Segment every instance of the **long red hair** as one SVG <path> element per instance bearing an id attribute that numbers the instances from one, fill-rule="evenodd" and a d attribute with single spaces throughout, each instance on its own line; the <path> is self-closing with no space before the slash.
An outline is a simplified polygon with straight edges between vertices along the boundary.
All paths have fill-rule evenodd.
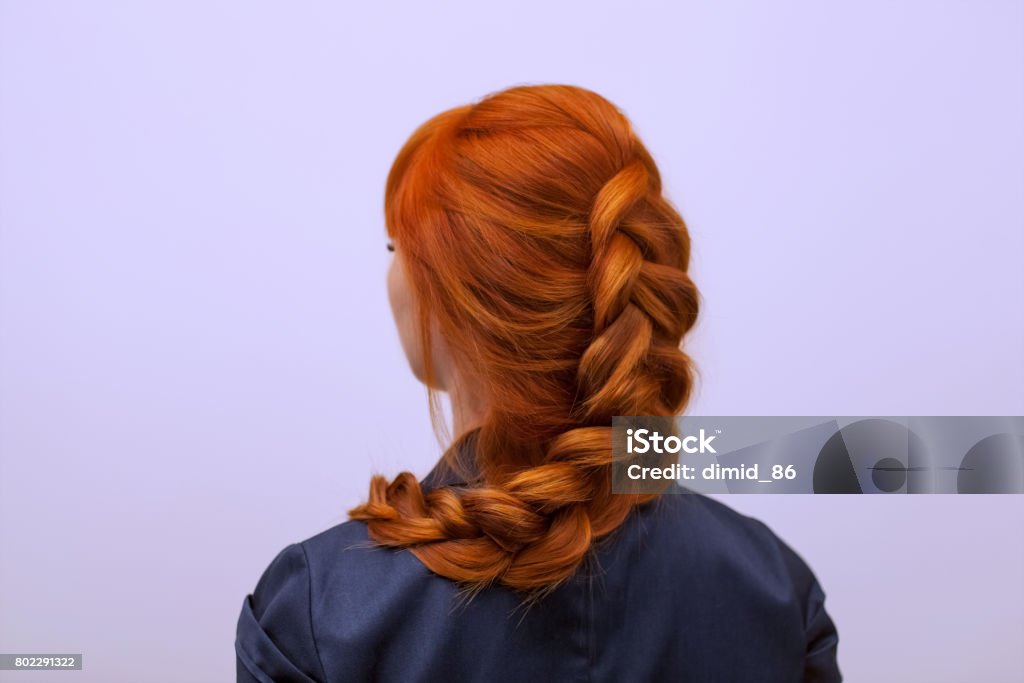
<path id="1" fill-rule="evenodd" d="M 408 548 L 433 572 L 476 588 L 496 582 L 518 590 L 549 589 L 573 574 L 595 541 L 618 529 L 632 509 L 655 496 L 611 493 L 611 417 L 617 415 L 678 415 L 690 396 L 695 370 L 679 344 L 698 315 L 698 293 L 687 272 L 690 242 L 684 219 L 663 195 L 659 171 L 622 111 L 597 93 L 570 85 L 515 86 L 433 116 L 413 133 L 396 157 L 386 182 L 385 215 L 388 234 L 402 253 L 409 283 L 417 300 L 427 377 L 431 377 L 430 330 L 439 331 L 454 361 L 486 393 L 487 414 L 472 439 L 478 479 L 462 487 L 444 486 L 424 493 L 415 477 L 406 471 L 390 483 L 380 475 L 371 480 L 369 500 L 349 513 L 368 524 L 370 539 L 387 546 Z M 458 435 L 446 458 L 466 437 Z"/>

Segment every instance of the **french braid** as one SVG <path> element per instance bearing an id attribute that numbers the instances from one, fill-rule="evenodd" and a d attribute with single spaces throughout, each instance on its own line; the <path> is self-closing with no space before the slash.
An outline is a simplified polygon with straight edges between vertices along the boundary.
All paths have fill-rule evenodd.
<path id="1" fill-rule="evenodd" d="M 367 522 L 371 538 L 381 545 L 408 548 L 433 572 L 476 588 L 496 583 L 527 592 L 549 590 L 573 574 L 595 542 L 619 528 L 631 510 L 656 496 L 611 493 L 611 417 L 617 415 L 677 415 L 687 403 L 693 381 L 692 363 L 679 345 L 698 315 L 698 293 L 688 275 L 689 239 L 684 220 L 663 196 L 659 171 L 625 116 L 606 99 L 586 89 L 564 85 L 517 86 L 434 117 L 415 132 L 397 158 L 388 179 L 385 207 L 389 232 L 406 253 L 409 277 L 422 305 L 421 330 L 433 315 L 454 355 L 489 392 L 487 419 L 472 436 L 480 478 L 461 487 L 445 486 L 424 493 L 415 476 L 405 471 L 390 482 L 380 475 L 372 479 L 368 501 L 350 511 L 350 517 Z"/>

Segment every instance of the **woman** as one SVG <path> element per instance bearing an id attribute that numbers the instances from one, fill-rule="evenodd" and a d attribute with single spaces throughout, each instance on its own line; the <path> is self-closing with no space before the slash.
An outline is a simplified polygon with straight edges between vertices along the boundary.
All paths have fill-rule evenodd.
<path id="1" fill-rule="evenodd" d="M 386 183 L 384 214 L 394 256 L 387 280 L 391 305 L 411 370 L 429 387 L 434 418 L 439 390 L 451 399 L 455 440 L 422 483 L 406 471 L 391 482 L 374 476 L 367 502 L 350 511 L 351 520 L 281 551 L 243 604 L 236 641 L 239 681 L 838 681 L 836 629 L 823 607 L 824 595 L 806 564 L 762 524 L 701 495 L 624 495 L 611 492 L 611 416 L 681 414 L 691 391 L 694 367 L 679 345 L 698 315 L 698 293 L 688 275 L 689 239 L 684 221 L 663 195 L 658 169 L 622 112 L 593 91 L 566 85 L 516 86 L 435 116 L 416 130 L 397 156 Z"/>

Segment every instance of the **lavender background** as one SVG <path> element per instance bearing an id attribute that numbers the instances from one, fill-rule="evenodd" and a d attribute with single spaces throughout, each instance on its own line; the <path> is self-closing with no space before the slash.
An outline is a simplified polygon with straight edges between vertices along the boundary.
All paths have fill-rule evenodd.
<path id="1" fill-rule="evenodd" d="M 363 495 L 371 472 L 427 471 L 439 452 L 426 415 L 425 393 L 408 373 L 386 306 L 382 187 L 391 159 L 416 124 L 441 110 L 515 83 L 568 82 L 593 88 L 623 106 L 660 164 L 669 193 L 691 225 L 695 273 L 706 307 L 690 348 L 702 366 L 702 383 L 691 412 L 723 415 L 1024 414 L 1024 5 L 1020 1 L 615 3 L 379 4 L 232 2 L 20 2 L 0 0 L 0 652 L 83 652 L 86 669 L 76 673 L 0 673 L 2 681 L 231 681 L 234 625 L 243 597 L 278 550 L 338 522 Z M 1010 681 L 1024 667 L 1024 496 L 831 497 L 734 496 L 728 504 L 763 519 L 808 559 L 824 586 L 841 635 L 841 665 L 849 681 Z"/>

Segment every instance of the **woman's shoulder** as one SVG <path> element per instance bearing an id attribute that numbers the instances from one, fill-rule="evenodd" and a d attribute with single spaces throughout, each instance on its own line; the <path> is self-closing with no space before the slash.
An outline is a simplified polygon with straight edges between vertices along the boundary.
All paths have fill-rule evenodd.
<path id="1" fill-rule="evenodd" d="M 701 623 L 711 632 L 730 633 L 737 642 L 765 645 L 764 660 L 769 661 L 773 651 L 790 651 L 803 656 L 804 680 L 837 681 L 841 679 L 836 663 L 837 629 L 825 607 L 825 593 L 808 563 L 766 524 L 702 493 L 666 494 L 637 510 L 599 552 L 603 593 L 612 600 L 621 595 L 624 611 L 633 611 L 632 621 L 651 620 L 656 612 L 648 606 L 661 603 L 664 628 L 683 629 L 683 622 Z M 685 610 L 672 610 L 679 600 L 685 602 Z"/>
<path id="2" fill-rule="evenodd" d="M 693 492 L 676 494 L 662 495 L 655 503 L 663 508 L 668 520 L 678 525 L 697 528 L 720 541 L 735 540 L 743 540 L 768 549 L 782 541 L 773 529 L 759 519 L 742 513 L 718 499 L 705 494 Z"/>
<path id="3" fill-rule="evenodd" d="M 623 533 L 616 542 L 614 536 L 610 544 L 634 542 L 645 547 L 657 547 L 663 564 L 670 565 L 675 570 L 720 574 L 724 571 L 742 572 L 767 578 L 784 579 L 791 583 L 799 598 L 806 600 L 817 581 L 806 561 L 771 528 L 761 520 L 744 514 L 716 499 L 703 494 L 688 491 L 682 493 L 664 494 L 649 504 L 638 508 L 633 516 L 623 526 Z"/>
<path id="4" fill-rule="evenodd" d="M 413 597 L 431 577 L 428 571 L 413 555 L 373 545 L 364 522 L 349 520 L 335 525 L 302 541 L 289 544 L 277 553 L 262 573 L 253 592 L 245 597 L 238 620 L 235 643 L 239 681 L 293 680 L 308 681 L 325 680 L 326 674 L 320 648 L 328 641 L 333 652 L 341 642 L 350 657 L 373 657 L 376 632 L 387 627 L 384 614 L 400 615 L 400 610 L 389 609 L 388 604 L 399 605 Z M 358 662 L 349 661 L 353 668 L 358 669 Z"/>
<path id="5" fill-rule="evenodd" d="M 369 537 L 367 525 L 362 521 L 350 520 L 335 525 L 296 544 L 305 554 L 309 565 L 310 577 L 319 595 L 342 598 L 343 594 L 349 604 L 358 599 L 372 599 L 379 604 L 388 598 L 387 594 L 415 590 L 417 584 L 430 580 L 434 576 L 413 554 L 375 544 Z M 396 600 L 401 596 L 393 595 Z"/>

